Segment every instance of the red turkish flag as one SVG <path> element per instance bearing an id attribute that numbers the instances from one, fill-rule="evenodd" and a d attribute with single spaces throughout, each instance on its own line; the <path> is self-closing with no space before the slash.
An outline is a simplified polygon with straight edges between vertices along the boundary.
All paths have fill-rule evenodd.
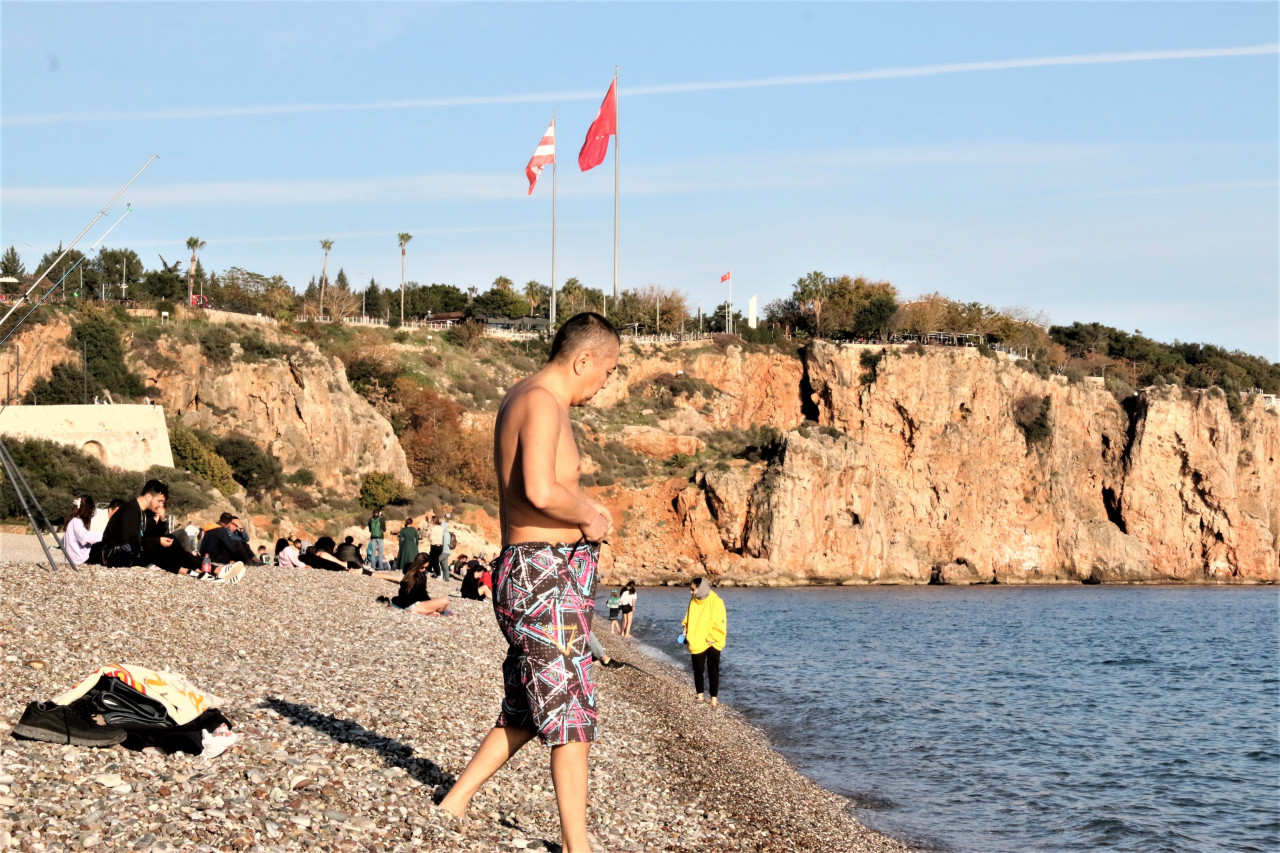
<path id="1" fill-rule="evenodd" d="M 726 272 L 728 273 L 723 274 L 720 280 L 723 283 L 729 281 L 731 277 L 731 272 Z"/>
<path id="2" fill-rule="evenodd" d="M 586 171 L 602 163 L 607 153 L 609 138 L 617 133 L 616 77 L 610 86 L 599 111 L 591 125 L 579 154 L 578 160 L 581 171 Z"/>

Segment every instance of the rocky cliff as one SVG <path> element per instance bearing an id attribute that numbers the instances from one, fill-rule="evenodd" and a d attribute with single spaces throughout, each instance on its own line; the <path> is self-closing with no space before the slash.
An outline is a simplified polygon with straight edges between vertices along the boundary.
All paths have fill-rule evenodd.
<path id="1" fill-rule="evenodd" d="M 351 494 L 358 490 L 360 474 L 377 471 L 391 473 L 405 483 L 413 483 L 405 455 L 388 421 L 350 387 L 342 361 L 322 355 L 313 345 L 288 339 L 294 350 L 290 355 L 245 362 L 237 344 L 232 344 L 233 357 L 228 363 L 212 363 L 197 345 L 163 336 L 147 359 L 135 351 L 130 357 L 130 367 L 162 392 L 159 400 L 168 413 L 181 414 L 186 424 L 222 435 L 240 431 L 269 449 L 281 461 L 286 474 L 307 467 L 315 474 L 317 485 Z"/>
<path id="2" fill-rule="evenodd" d="M 972 349 L 934 349 L 918 356 L 891 350 L 873 368 L 862 364 L 863 348 L 818 343 L 805 352 L 795 380 L 744 376 L 750 395 L 787 402 L 802 388 L 808 422 L 782 436 L 769 463 L 724 462 L 700 473 L 692 483 L 676 482 L 624 500 L 637 532 L 616 540 L 617 573 L 653 581 L 681 578 L 702 570 L 741 583 L 867 583 L 1272 582 L 1280 580 L 1280 414 L 1254 400 L 1239 420 L 1232 419 L 1221 391 L 1192 392 L 1168 386 L 1146 389 L 1122 406 L 1100 386 L 1039 378 L 1007 361 L 985 358 Z M 1040 435 L 1019 425 L 1018 410 L 1047 399 L 1047 430 Z"/>

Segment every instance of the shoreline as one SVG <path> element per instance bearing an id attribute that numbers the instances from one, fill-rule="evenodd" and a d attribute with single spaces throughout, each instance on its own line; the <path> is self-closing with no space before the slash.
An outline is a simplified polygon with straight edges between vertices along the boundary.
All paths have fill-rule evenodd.
<path id="1" fill-rule="evenodd" d="M 215 585 L 144 568 L 52 570 L 37 564 L 9 563 L 0 568 L 0 697 L 0 848 L 120 850 L 483 850 L 558 849 L 559 831 L 545 748 L 531 743 L 479 792 L 465 820 L 445 826 L 430 807 L 452 781 L 497 716 L 503 644 L 488 603 L 455 600 L 452 618 L 413 616 L 375 604 L 393 585 L 359 575 L 255 566 L 238 586 Z M 696 704 L 679 671 L 603 634 L 605 647 L 630 657 L 623 669 L 596 668 L 601 726 L 592 755 L 589 825 L 604 851 L 909 851 L 909 846 L 868 829 L 853 818 L 849 801 L 808 780 L 768 744 L 766 734 L 733 711 Z M 129 752 L 120 747 L 92 750 L 14 739 L 10 732 L 28 701 L 48 699 L 112 661 L 182 672 L 197 686 L 221 697 L 240 741 L 217 759 Z M 456 596 L 458 583 L 431 582 L 430 591 Z"/>

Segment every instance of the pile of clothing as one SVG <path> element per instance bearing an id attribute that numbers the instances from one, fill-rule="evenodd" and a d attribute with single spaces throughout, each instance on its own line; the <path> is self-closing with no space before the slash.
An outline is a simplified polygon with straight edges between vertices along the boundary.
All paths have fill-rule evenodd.
<path id="1" fill-rule="evenodd" d="M 29 703 L 13 734 L 26 738 L 60 744 L 100 747 L 122 744 L 129 749 L 157 748 L 167 754 L 178 752 L 214 757 L 236 742 L 230 721 L 218 710 L 222 700 L 191 685 L 184 676 L 131 664 L 113 664 L 101 667 L 66 692 L 50 701 Z"/>

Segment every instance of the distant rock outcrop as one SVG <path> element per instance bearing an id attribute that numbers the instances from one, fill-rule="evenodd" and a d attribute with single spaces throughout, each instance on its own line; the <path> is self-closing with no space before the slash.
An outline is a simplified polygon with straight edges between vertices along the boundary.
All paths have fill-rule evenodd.
<path id="1" fill-rule="evenodd" d="M 669 518 L 646 514 L 644 536 L 614 540 L 619 570 L 651 581 L 685 576 L 678 557 L 696 559 L 692 568 L 738 583 L 885 583 L 1274 582 L 1280 579 L 1280 414 L 1256 400 L 1234 421 L 1221 390 L 1191 391 L 1169 386 L 1145 389 L 1123 406 L 1097 384 L 1042 379 L 1003 359 L 982 358 L 974 349 L 931 349 L 921 356 L 891 350 L 871 369 L 860 360 L 867 348 L 817 343 L 805 351 L 802 376 L 742 377 L 754 397 L 789 401 L 803 385 L 812 422 L 785 434 L 768 466 L 737 463 L 707 472 L 672 495 Z M 1015 413 L 1028 399 L 1037 406 L 1048 397 L 1048 430 L 1041 438 L 1019 426 Z M 721 373 L 719 387 L 740 400 L 748 394 Z"/>
<path id="2" fill-rule="evenodd" d="M 317 485 L 351 494 L 358 490 L 360 474 L 377 471 L 390 473 L 403 482 L 413 483 L 404 453 L 389 422 L 349 386 L 342 361 L 322 355 L 311 343 L 303 343 L 288 357 L 264 358 L 251 364 L 234 357 L 229 363 L 210 363 L 198 345 L 164 337 L 155 345 L 161 358 L 142 359 L 131 355 L 130 367 L 162 392 L 160 401 L 169 412 L 182 415 L 185 424 L 223 435 L 238 431 L 260 443 L 278 457 L 287 473 L 308 467 L 315 475 Z"/>

